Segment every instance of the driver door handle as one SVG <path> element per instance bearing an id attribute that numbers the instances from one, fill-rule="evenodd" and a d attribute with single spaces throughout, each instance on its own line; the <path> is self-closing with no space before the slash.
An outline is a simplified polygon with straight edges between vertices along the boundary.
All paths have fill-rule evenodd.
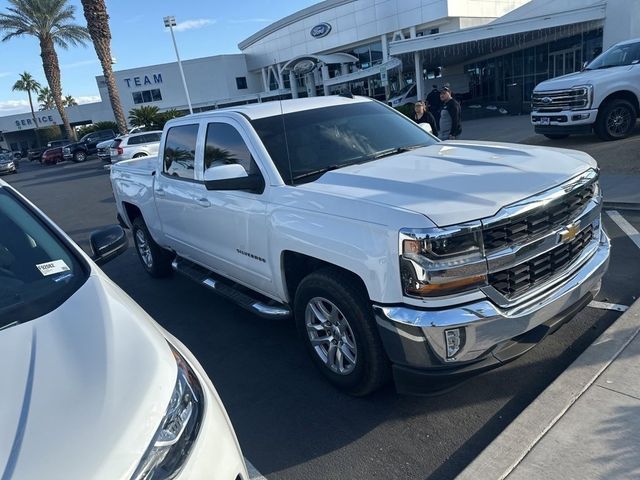
<path id="1" fill-rule="evenodd" d="M 203 207 L 210 207 L 211 205 L 210 201 L 206 198 L 202 197 L 203 198 L 196 198 L 195 200 L 197 204 Z"/>

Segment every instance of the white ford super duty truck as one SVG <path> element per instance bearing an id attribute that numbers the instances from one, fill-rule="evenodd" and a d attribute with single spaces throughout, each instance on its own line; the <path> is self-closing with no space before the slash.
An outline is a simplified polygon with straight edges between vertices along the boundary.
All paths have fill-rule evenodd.
<path id="1" fill-rule="evenodd" d="M 322 97 L 233 107 L 171 120 L 163 131 L 158 157 L 121 162 L 112 167 L 111 178 L 120 222 L 131 229 L 142 266 L 154 277 L 177 271 L 261 316 L 275 318 L 294 317 L 302 339 L 315 363 L 332 384 L 354 395 L 368 394 L 393 377 L 400 392 L 421 393 L 504 363 L 518 357 L 588 304 L 599 289 L 608 264 L 610 241 L 601 227 L 601 199 L 596 162 L 588 155 L 575 151 L 483 142 L 441 142 L 386 105 L 366 98 Z"/>
<path id="2" fill-rule="evenodd" d="M 531 120 L 536 132 L 553 139 L 565 138 L 571 134 L 589 133 L 593 130 L 602 140 L 616 140 L 626 137 L 633 131 L 640 114 L 640 38 L 616 44 L 589 63 L 582 71 L 562 76 L 545 81 L 535 87 L 532 97 L 532 107 Z"/>

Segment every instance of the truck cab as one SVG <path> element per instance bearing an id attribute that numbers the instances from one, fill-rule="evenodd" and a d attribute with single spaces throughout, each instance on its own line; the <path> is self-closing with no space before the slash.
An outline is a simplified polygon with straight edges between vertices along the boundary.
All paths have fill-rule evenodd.
<path id="1" fill-rule="evenodd" d="M 620 42 L 604 52 L 584 67 L 582 71 L 562 76 L 545 81 L 535 87 L 532 97 L 532 106 L 531 121 L 537 133 L 542 134 L 551 139 L 561 139 L 573 134 L 582 134 L 594 132 L 603 140 L 616 140 L 624 138 L 631 134 L 640 115 L 640 38 Z"/>

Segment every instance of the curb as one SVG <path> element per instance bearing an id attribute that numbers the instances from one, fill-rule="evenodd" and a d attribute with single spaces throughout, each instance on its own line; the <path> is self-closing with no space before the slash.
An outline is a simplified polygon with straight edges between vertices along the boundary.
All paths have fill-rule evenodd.
<path id="1" fill-rule="evenodd" d="M 604 332 L 501 433 L 457 476 L 456 480 L 498 479 L 502 480 L 508 477 L 534 447 L 602 373 L 622 352 L 640 331 L 640 298 Z"/>

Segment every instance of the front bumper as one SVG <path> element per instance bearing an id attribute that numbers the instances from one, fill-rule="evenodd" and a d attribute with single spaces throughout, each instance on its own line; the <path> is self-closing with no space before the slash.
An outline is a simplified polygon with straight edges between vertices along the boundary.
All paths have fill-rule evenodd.
<path id="1" fill-rule="evenodd" d="M 590 110 L 566 110 L 555 112 L 533 111 L 531 114 L 531 122 L 534 126 L 535 132 L 541 134 L 575 134 L 590 133 L 597 117 L 598 109 L 592 109 Z"/>
<path id="2" fill-rule="evenodd" d="M 608 266 L 610 249 L 610 241 L 603 230 L 595 252 L 568 277 L 525 302 L 509 308 L 500 308 L 488 299 L 460 306 L 443 309 L 422 310 L 403 306 L 386 306 L 374 305 L 375 316 L 386 351 L 394 366 L 394 375 L 398 391 L 404 393 L 423 393 L 443 388 L 460 379 L 501 365 L 523 354 L 585 307 L 599 290 L 602 278 Z M 447 358 L 446 330 L 461 329 L 464 333 L 463 345 L 453 358 Z"/>
<path id="3" fill-rule="evenodd" d="M 0 174 L 11 173 L 17 172 L 17 167 L 15 163 L 10 167 L 5 166 L 7 165 L 0 165 Z"/>

